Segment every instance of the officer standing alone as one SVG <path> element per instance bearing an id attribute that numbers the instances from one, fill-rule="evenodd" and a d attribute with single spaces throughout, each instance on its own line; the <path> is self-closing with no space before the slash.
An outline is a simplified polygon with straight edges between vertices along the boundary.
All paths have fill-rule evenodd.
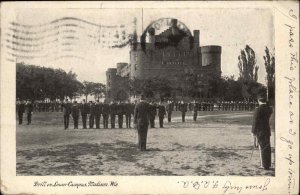
<path id="1" fill-rule="evenodd" d="M 150 106 L 145 100 L 145 98 L 142 94 L 141 99 L 141 101 L 135 106 L 134 113 L 134 123 L 137 129 L 138 135 L 138 149 L 142 151 L 146 151 L 147 134 L 148 130 L 149 120 L 149 106 Z"/>
<path id="2" fill-rule="evenodd" d="M 271 107 L 266 103 L 266 97 L 262 97 L 258 99 L 259 103 L 259 106 L 255 111 L 253 119 L 252 132 L 253 136 L 257 138 L 259 146 L 261 161 L 261 166 L 266 170 L 270 169 L 271 163 L 271 150 L 270 139 L 271 133 L 269 124 L 269 120 L 272 113 L 273 112 Z"/>

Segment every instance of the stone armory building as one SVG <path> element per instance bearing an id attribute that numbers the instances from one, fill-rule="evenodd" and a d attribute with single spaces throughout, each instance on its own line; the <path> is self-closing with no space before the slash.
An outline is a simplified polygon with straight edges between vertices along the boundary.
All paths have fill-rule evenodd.
<path id="1" fill-rule="evenodd" d="M 155 77 L 168 79 L 173 85 L 180 83 L 180 75 L 185 74 L 195 74 L 199 79 L 200 85 L 201 97 L 209 97 L 208 82 L 211 79 L 221 77 L 221 46 L 212 45 L 204 46 L 200 46 L 200 30 L 194 30 L 192 34 L 188 28 L 182 23 L 176 19 L 160 19 L 150 24 L 141 36 L 139 40 L 136 36 L 131 44 L 130 55 L 130 63 L 117 63 L 117 68 L 110 68 L 106 71 L 107 83 L 107 100 L 119 100 L 126 99 L 130 96 L 128 88 L 126 84 L 128 78 L 133 79 L 150 79 Z M 158 31 L 162 31 L 159 33 L 155 33 Z M 164 30 L 161 29 L 165 26 Z"/>

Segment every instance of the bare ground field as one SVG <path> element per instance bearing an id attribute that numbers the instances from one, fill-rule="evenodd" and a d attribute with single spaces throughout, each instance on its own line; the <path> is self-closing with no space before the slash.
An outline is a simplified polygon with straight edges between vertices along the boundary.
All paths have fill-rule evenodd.
<path id="1" fill-rule="evenodd" d="M 141 152 L 136 149 L 137 134 L 135 129 L 102 129 L 80 129 L 74 130 L 71 116 L 69 130 L 63 130 L 63 118 L 62 113 L 53 112 L 47 113 L 34 113 L 32 125 L 17 125 L 16 131 L 17 151 L 17 175 L 150 175 L 157 176 L 164 175 L 169 176 L 176 175 L 225 176 L 229 175 L 244 176 L 275 176 L 274 168 L 270 170 L 260 169 L 259 149 L 253 148 L 253 139 L 251 135 L 252 112 L 236 112 L 214 111 L 212 112 L 202 112 L 195 123 L 192 119 L 191 112 L 187 113 L 186 122 L 182 124 L 179 112 L 175 112 L 171 124 L 165 121 L 165 128 L 158 128 L 158 121 L 156 117 L 156 127 L 148 130 L 147 151 Z M 274 139 L 272 135 L 271 139 L 272 153 L 272 162 L 274 163 Z M 272 134 L 274 131 L 274 115 L 271 119 Z"/>

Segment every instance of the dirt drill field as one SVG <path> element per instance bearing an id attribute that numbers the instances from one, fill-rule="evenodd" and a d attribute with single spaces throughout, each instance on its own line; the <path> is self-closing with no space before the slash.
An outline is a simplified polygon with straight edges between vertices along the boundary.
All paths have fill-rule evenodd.
<path id="1" fill-rule="evenodd" d="M 222 176 L 226 175 L 249 176 L 275 176 L 275 169 L 266 170 L 260 169 L 259 149 L 253 149 L 253 139 L 251 135 L 252 112 L 224 111 L 213 111 L 209 112 L 202 112 L 195 123 L 192 119 L 192 113 L 188 112 L 185 123 L 182 123 L 179 111 L 173 114 L 172 122 L 168 123 L 165 117 L 164 128 L 158 128 L 158 117 L 156 117 L 156 127 L 148 130 L 147 151 L 141 152 L 137 150 L 137 134 L 135 129 L 119 129 L 116 121 L 116 129 L 103 129 L 101 120 L 101 129 L 82 129 L 81 118 L 79 122 L 79 129 L 73 130 L 72 116 L 70 119 L 70 126 L 68 130 L 64 130 L 62 112 L 49 112 L 33 113 L 32 125 L 17 125 L 16 133 L 17 147 L 17 175 L 149 175 L 158 176 L 163 175 L 167 176 L 178 175 Z M 272 135 L 271 139 L 272 153 L 272 163 L 274 167 L 274 115 L 271 120 Z M 24 114 L 24 124 L 27 118 Z"/>

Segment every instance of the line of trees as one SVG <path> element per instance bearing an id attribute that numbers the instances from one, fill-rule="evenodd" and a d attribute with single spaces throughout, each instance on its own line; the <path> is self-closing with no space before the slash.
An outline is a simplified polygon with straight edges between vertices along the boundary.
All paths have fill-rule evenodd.
<path id="1" fill-rule="evenodd" d="M 177 96 L 194 99 L 201 98 L 217 98 L 223 100 L 245 100 L 256 99 L 259 94 L 267 94 L 270 102 L 274 103 L 275 93 L 275 58 L 266 46 L 265 50 L 264 63 L 267 75 L 267 87 L 262 84 L 257 82 L 257 73 L 259 68 L 254 50 L 248 45 L 244 48 L 238 57 L 239 78 L 237 80 L 232 76 L 227 76 L 219 78 L 214 77 L 206 83 L 205 88 L 200 75 L 183 73 L 180 75 L 176 75 L 172 81 L 163 78 L 141 79 L 128 80 L 126 88 L 130 89 L 130 95 L 145 94 L 147 97 L 159 99 L 174 98 Z M 58 99 L 62 100 L 67 97 L 71 99 L 84 95 L 86 99 L 90 95 L 98 99 L 105 97 L 106 86 L 104 84 L 85 81 L 81 83 L 77 79 L 77 75 L 71 71 L 67 73 L 63 70 L 30 65 L 26 65 L 22 63 L 17 63 L 16 80 L 16 96 L 20 99 L 43 100 L 47 99 L 54 100 Z"/>
<path id="2" fill-rule="evenodd" d="M 265 90 L 260 89 L 259 83 L 257 81 L 258 77 L 257 75 L 259 67 L 256 63 L 257 63 L 257 61 L 255 53 L 253 49 L 248 45 L 246 45 L 245 49 L 243 49 L 238 57 L 238 66 L 240 74 L 239 80 L 243 83 L 243 95 L 247 97 L 252 95 L 247 92 L 257 90 L 259 94 L 267 96 L 267 97 L 271 104 L 274 104 L 275 94 L 275 57 L 269 50 L 267 46 L 265 49 L 265 55 L 263 56 L 266 73 L 267 87 L 263 89 Z"/>
<path id="3" fill-rule="evenodd" d="M 16 63 L 16 97 L 21 100 L 43 100 L 48 99 L 52 101 L 57 100 L 57 99 L 62 100 L 66 98 L 73 99 L 82 95 L 88 96 L 89 95 L 93 95 L 97 99 L 104 97 L 105 93 L 105 85 L 101 83 L 97 83 L 85 81 L 82 83 L 77 80 L 77 76 L 74 72 L 70 71 L 68 73 L 61 69 L 56 69 L 37 66 L 31 65 L 26 65 L 23 63 Z"/>

